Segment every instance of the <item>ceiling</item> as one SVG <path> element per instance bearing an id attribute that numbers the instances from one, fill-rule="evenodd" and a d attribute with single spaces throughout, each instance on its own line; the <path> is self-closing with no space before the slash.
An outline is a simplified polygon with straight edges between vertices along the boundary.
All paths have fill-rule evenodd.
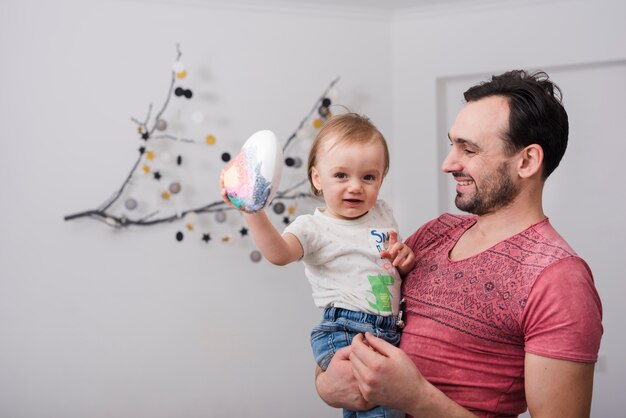
<path id="1" fill-rule="evenodd" d="M 228 3 L 235 5 L 246 5 L 262 7 L 272 7 L 277 6 L 312 9 L 321 6 L 334 8 L 351 9 L 366 11 L 385 11 L 390 12 L 411 9 L 418 9 L 424 7 L 434 7 L 444 5 L 452 6 L 457 5 L 470 5 L 478 3 L 483 4 L 490 1 L 497 2 L 497 0 L 229 0 Z M 201 0 L 198 2 L 214 2 L 214 0 Z"/>
<path id="2" fill-rule="evenodd" d="M 440 3 L 445 2 L 450 3 L 455 2 L 455 4 L 464 0 L 284 0 L 280 3 L 285 4 L 308 6 L 324 5 L 356 8 L 360 8 L 386 10 L 399 10 Z M 246 0 L 251 3 L 266 4 L 277 3 L 279 0 Z"/>

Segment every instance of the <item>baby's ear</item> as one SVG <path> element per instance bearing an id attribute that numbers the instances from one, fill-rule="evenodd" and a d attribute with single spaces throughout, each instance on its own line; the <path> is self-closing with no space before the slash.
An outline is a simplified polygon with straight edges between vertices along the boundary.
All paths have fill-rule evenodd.
<path id="1" fill-rule="evenodd" d="M 318 195 L 322 195 L 322 190 L 319 172 L 318 171 L 315 167 L 311 167 L 311 180 L 316 191 L 318 191 Z"/>

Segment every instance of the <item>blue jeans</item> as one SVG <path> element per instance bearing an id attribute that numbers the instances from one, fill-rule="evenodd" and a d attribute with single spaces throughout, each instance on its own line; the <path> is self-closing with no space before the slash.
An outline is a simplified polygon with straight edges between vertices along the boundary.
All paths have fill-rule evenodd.
<path id="1" fill-rule="evenodd" d="M 311 331 L 311 343 L 316 362 L 325 371 L 337 350 L 350 345 L 354 336 L 360 333 L 370 332 L 375 336 L 383 339 L 396 346 L 400 343 L 400 331 L 396 328 L 396 316 L 382 316 L 332 307 L 324 310 L 322 322 Z M 344 418 L 397 418 L 404 417 L 405 413 L 380 406 L 378 406 L 367 411 L 353 411 L 344 409 L 343 414 Z"/>

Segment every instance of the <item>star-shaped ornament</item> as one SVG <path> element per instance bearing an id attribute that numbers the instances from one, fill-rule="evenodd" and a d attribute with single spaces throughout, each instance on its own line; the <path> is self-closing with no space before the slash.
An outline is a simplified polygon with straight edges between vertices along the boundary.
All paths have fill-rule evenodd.
<path id="1" fill-rule="evenodd" d="M 243 238 L 243 236 L 247 236 L 248 234 L 248 229 L 246 227 L 242 227 L 239 231 L 240 234 Z"/>
<path id="2" fill-rule="evenodd" d="M 207 243 L 211 240 L 211 238 L 210 234 L 206 233 L 204 233 L 202 237 L 202 240 Z"/>
<path id="3" fill-rule="evenodd" d="M 160 180 L 162 176 L 161 175 L 159 171 L 156 171 L 153 173 L 154 179 L 159 180 Z"/>

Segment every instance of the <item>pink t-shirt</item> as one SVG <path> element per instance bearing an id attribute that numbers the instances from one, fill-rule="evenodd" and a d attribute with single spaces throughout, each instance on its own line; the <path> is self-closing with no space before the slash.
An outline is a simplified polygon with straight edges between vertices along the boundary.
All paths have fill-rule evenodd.
<path id="1" fill-rule="evenodd" d="M 552 227 L 547 219 L 475 256 L 459 261 L 450 261 L 448 254 L 462 234 L 475 223 L 477 217 L 445 214 L 423 226 L 406 241 L 418 257 L 416 266 L 404 280 L 403 295 L 406 299 L 407 319 L 400 346 L 411 357 L 425 378 L 458 403 L 481 417 L 513 417 L 526 411 L 524 388 L 524 352 L 554 358 L 582 362 L 596 362 L 603 329 L 601 324 L 602 308 L 589 267 Z"/>

